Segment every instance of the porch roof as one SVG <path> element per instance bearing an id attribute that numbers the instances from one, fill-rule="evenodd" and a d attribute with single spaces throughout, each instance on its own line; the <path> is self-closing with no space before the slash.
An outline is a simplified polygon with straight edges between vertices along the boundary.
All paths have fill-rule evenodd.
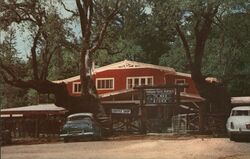
<path id="1" fill-rule="evenodd" d="M 114 97 L 123 95 L 128 94 L 133 94 L 131 93 L 137 94 L 140 92 L 136 89 L 123 89 L 125 90 L 121 90 L 108 93 L 101 94 L 98 96 L 102 99 L 109 97 Z M 201 102 L 205 101 L 205 99 L 199 96 L 199 95 L 187 93 L 182 93 L 180 94 L 181 100 L 181 102 Z M 138 100 L 133 100 L 127 99 L 129 100 L 125 100 L 129 103 L 137 103 L 140 101 Z M 119 100 L 114 100 L 111 102 L 115 103 L 119 103 Z M 102 101 L 105 103 L 110 103 L 107 101 Z M 121 101 L 124 102 L 126 101 Z"/>
<path id="2" fill-rule="evenodd" d="M 47 115 L 64 114 L 66 111 L 67 113 L 67 110 L 61 107 L 58 107 L 54 104 L 37 104 L 39 105 L 34 105 L 21 107 L 11 108 L 1 109 L 1 117 L 7 117 L 6 115 L 12 116 L 17 116 L 34 115 L 39 115 L 37 114 L 43 115 Z"/>

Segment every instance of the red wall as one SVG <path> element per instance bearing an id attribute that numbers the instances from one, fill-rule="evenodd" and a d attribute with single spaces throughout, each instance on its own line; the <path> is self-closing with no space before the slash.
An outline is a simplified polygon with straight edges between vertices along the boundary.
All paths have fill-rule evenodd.
<path id="1" fill-rule="evenodd" d="M 186 93 L 197 94 L 198 94 L 198 92 L 192 79 L 191 78 L 191 77 L 176 75 L 166 75 L 166 83 L 175 83 L 175 80 L 178 79 L 185 79 L 187 84 L 190 86 L 187 88 L 186 89 Z"/>
<path id="2" fill-rule="evenodd" d="M 139 68 L 135 69 L 125 69 L 113 70 L 109 70 L 98 73 L 94 76 L 94 80 L 97 78 L 114 78 L 114 84 L 115 82 L 114 89 L 116 90 L 98 90 L 99 95 L 100 94 L 109 92 L 114 91 L 126 89 L 126 78 L 128 77 L 132 77 L 149 76 L 153 76 L 153 81 L 155 85 L 161 84 L 165 82 L 164 77 L 165 79 L 165 71 L 161 71 L 156 69 L 144 68 Z"/>
<path id="3" fill-rule="evenodd" d="M 172 74 L 168 74 L 171 72 L 156 69 L 148 68 L 135 68 L 131 69 L 124 69 L 112 70 L 108 70 L 101 72 L 96 73 L 93 77 L 94 83 L 96 80 L 96 78 L 114 78 L 114 90 L 97 90 L 99 95 L 100 94 L 106 93 L 114 91 L 122 90 L 126 89 L 126 78 L 129 77 L 151 76 L 153 76 L 153 79 L 154 85 L 161 85 L 167 83 L 173 84 L 175 83 L 175 79 L 186 79 L 186 81 L 189 85 L 189 86 L 186 90 L 187 93 L 198 94 L 197 90 L 193 82 L 190 77 L 174 75 Z M 71 95 L 80 95 L 78 94 L 72 94 L 73 82 L 70 81 L 67 86 L 68 90 Z M 81 80 L 76 80 L 74 82 L 78 82 Z"/>

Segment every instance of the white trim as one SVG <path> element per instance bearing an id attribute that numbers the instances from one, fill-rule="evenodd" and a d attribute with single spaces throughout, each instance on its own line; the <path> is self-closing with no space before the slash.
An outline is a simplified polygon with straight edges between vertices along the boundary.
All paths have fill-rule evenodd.
<path id="1" fill-rule="evenodd" d="M 9 117 L 10 117 L 10 114 L 1 114 L 0 116 L 1 118 L 4 117 L 2 118 Z"/>
<path id="2" fill-rule="evenodd" d="M 205 98 L 203 98 L 199 95 L 197 94 L 193 94 L 181 92 L 180 95 L 181 96 L 189 98 L 192 98 L 205 101 Z"/>
<path id="3" fill-rule="evenodd" d="M 40 105 L 35 105 L 20 107 L 11 108 L 1 109 L 1 113 L 11 112 L 15 111 L 13 112 L 22 111 L 20 112 L 29 111 L 65 111 L 65 109 L 61 107 L 57 107 L 55 104 L 38 104 Z"/>
<path id="4" fill-rule="evenodd" d="M 96 83 L 96 89 L 99 90 L 114 90 L 115 88 L 115 84 L 114 86 L 115 82 L 115 79 L 113 78 L 96 78 L 95 82 L 96 80 L 95 85 Z M 102 81 L 103 80 L 112 80 L 113 84 L 112 82 L 112 88 L 98 88 L 98 81 Z"/>
<path id="5" fill-rule="evenodd" d="M 190 77 L 191 79 L 191 74 L 179 72 L 176 72 L 175 75 L 187 77 Z"/>
<path id="6" fill-rule="evenodd" d="M 80 91 L 81 92 L 76 92 L 74 89 L 75 84 L 79 85 L 80 84 L 82 83 L 80 82 L 73 82 L 72 85 L 72 93 L 75 94 L 80 94 L 82 92 Z"/>
<path id="7" fill-rule="evenodd" d="M 23 117 L 23 114 L 12 114 L 12 117 Z"/>
<path id="8" fill-rule="evenodd" d="M 134 61 L 125 60 L 123 61 L 122 61 L 108 65 L 98 68 L 95 69 L 93 73 L 96 73 L 108 70 L 113 70 L 128 69 L 145 68 L 150 68 L 166 71 L 171 72 L 175 72 L 175 70 L 173 68 L 161 66 L 150 64 L 143 63 Z"/>
<path id="9" fill-rule="evenodd" d="M 135 79 L 139 79 L 139 83 L 138 86 L 141 86 L 141 79 L 145 79 L 145 85 L 148 85 L 148 78 L 151 78 L 152 80 L 152 85 L 154 85 L 154 76 L 137 76 L 133 77 L 126 77 L 126 89 L 132 89 L 135 85 L 134 79 L 135 81 Z M 132 79 L 132 88 L 129 88 L 128 85 L 128 80 L 131 79 Z"/>
<path id="10" fill-rule="evenodd" d="M 177 81 L 184 81 L 184 85 L 186 83 L 186 79 L 178 78 L 179 79 L 175 79 L 175 84 L 178 84 Z M 183 89 L 185 90 L 180 93 L 184 92 L 185 93 L 186 92 L 186 88 Z"/>
<path id="11" fill-rule="evenodd" d="M 140 104 L 140 100 L 133 100 L 135 101 L 128 100 L 118 100 L 116 101 L 101 101 L 102 104 L 129 104 L 127 103 L 132 104 Z"/>
<path id="12" fill-rule="evenodd" d="M 122 89 L 124 90 L 120 90 L 106 93 L 102 94 L 99 94 L 99 97 L 102 98 L 113 96 L 125 93 L 133 92 L 136 90 L 132 89 Z"/>
<path id="13" fill-rule="evenodd" d="M 55 83 L 66 83 L 66 84 L 73 81 L 80 80 L 80 75 L 72 77 L 66 79 L 53 81 L 51 82 Z"/>
<path id="14" fill-rule="evenodd" d="M 129 69 L 146 68 L 150 68 L 165 71 L 169 73 L 176 73 L 174 69 L 169 67 L 161 66 L 150 64 L 143 63 L 134 61 L 124 60 L 122 61 L 108 65 L 102 67 L 96 68 L 93 70 L 93 74 L 95 74 L 99 72 L 102 72 L 108 70 L 114 70 Z M 79 75 L 77 76 L 76 76 L 65 79 L 53 81 L 51 82 L 56 83 L 61 83 L 63 82 L 67 84 L 67 83 L 75 81 L 80 80 L 80 75 Z"/>

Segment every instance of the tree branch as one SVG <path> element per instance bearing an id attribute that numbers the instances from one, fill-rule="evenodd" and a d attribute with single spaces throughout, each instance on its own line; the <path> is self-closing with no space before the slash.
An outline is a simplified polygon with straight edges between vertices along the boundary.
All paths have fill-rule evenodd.
<path id="1" fill-rule="evenodd" d="M 63 1 L 60 1 L 60 2 L 65 10 L 71 13 L 72 13 L 73 16 L 78 16 L 80 15 L 76 12 L 67 8 Z"/>
<path id="2" fill-rule="evenodd" d="M 192 67 L 193 63 L 192 59 L 189 45 L 184 34 L 181 30 L 178 24 L 176 24 L 175 28 L 178 34 L 182 41 L 186 54 L 190 67 Z"/>
<path id="3" fill-rule="evenodd" d="M 86 12 L 83 7 L 80 1 L 81 0 L 76 0 L 76 2 L 78 10 L 80 17 L 81 30 L 83 38 L 85 37 L 85 27 L 87 22 L 86 13 Z"/>
<path id="4" fill-rule="evenodd" d="M 13 70 L 10 69 L 10 67 L 8 67 L 1 63 L 3 62 L 0 62 L 0 63 L 0 67 L 11 76 L 13 80 L 16 80 L 17 78 L 13 71 Z M 7 79 L 8 79 L 4 72 L 1 70 L 2 75 Z"/>
<path id="5" fill-rule="evenodd" d="M 33 73 L 33 78 L 36 80 L 40 79 L 38 77 L 38 70 L 37 59 L 36 50 L 38 42 L 39 36 L 40 36 L 40 32 L 39 29 L 35 37 L 34 38 L 33 44 L 31 50 L 32 63 Z"/>
<path id="6" fill-rule="evenodd" d="M 110 22 L 119 11 L 120 1 L 118 0 L 116 2 L 116 6 L 114 10 L 113 10 L 109 16 L 107 16 L 101 28 L 101 29 L 94 40 L 93 39 L 93 44 L 90 50 L 90 53 L 92 53 L 96 51 L 100 46 L 102 42 L 107 29 L 108 25 Z"/>

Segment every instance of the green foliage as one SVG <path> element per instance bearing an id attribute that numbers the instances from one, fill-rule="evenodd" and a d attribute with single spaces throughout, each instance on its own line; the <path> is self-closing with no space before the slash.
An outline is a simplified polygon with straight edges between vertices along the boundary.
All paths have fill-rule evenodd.
<path id="1" fill-rule="evenodd" d="M 74 52 L 74 50 L 64 49 L 56 53 L 56 55 L 52 57 L 52 61 L 50 66 L 49 69 L 48 79 L 53 80 L 63 79 L 78 75 L 79 75 L 79 56 L 77 52 Z"/>
<path id="2" fill-rule="evenodd" d="M 182 46 L 181 42 L 179 40 L 175 40 L 177 41 L 172 45 L 170 51 L 166 53 L 161 56 L 160 59 L 159 63 L 160 65 L 174 68 L 176 71 L 183 72 L 190 72 L 187 60 L 186 61 L 185 51 Z"/>
<path id="3" fill-rule="evenodd" d="M 0 104 L 1 108 L 8 108 L 22 106 L 28 105 L 29 103 L 27 99 L 27 91 L 25 90 L 14 87 L 11 86 L 4 83 L 1 83 L 0 86 L 0 92 L 1 96 L 0 99 Z"/>
<path id="4" fill-rule="evenodd" d="M 250 69 L 249 65 L 250 61 L 249 50 L 249 37 L 250 33 L 249 30 L 250 26 L 249 15 L 250 7 L 249 2 L 245 0 L 235 1 L 181 1 L 177 0 L 173 1 L 157 0 L 149 1 L 152 6 L 152 11 L 155 16 L 156 21 L 166 21 L 172 28 L 176 23 L 180 24 L 182 30 L 189 44 L 191 52 L 191 56 L 193 57 L 194 47 L 196 45 L 194 28 L 198 19 L 202 20 L 204 17 L 203 11 L 208 6 L 219 6 L 216 16 L 212 19 L 213 23 L 209 36 L 206 42 L 204 55 L 202 61 L 202 71 L 203 75 L 216 77 L 228 84 L 229 89 L 232 96 L 249 95 L 250 93 L 249 89 L 250 85 L 249 81 Z M 184 58 L 183 54 L 185 54 L 182 44 L 180 44 L 179 37 L 176 36 L 170 51 L 165 51 L 165 55 L 161 56 L 160 64 L 170 66 L 179 70 L 187 72 L 188 65 Z"/>
<path id="5" fill-rule="evenodd" d="M 141 1 L 128 0 L 126 5 L 122 6 L 120 11 L 118 15 L 110 26 L 107 34 L 101 48 L 108 48 L 105 54 L 109 54 L 116 53 L 113 60 L 109 62 L 117 61 L 127 59 L 150 63 L 157 64 L 159 63 L 159 57 L 163 54 L 170 49 L 170 43 L 173 39 L 174 34 L 173 31 L 165 21 L 158 20 L 156 16 L 151 13 L 151 7 L 148 2 L 143 0 Z M 103 57 L 99 51 L 99 55 Z M 119 54 L 116 52 L 123 52 Z M 111 59 L 108 55 L 108 59 Z"/>
<path id="6" fill-rule="evenodd" d="M 26 97 L 27 95 L 27 105 L 32 105 L 37 104 L 37 100 L 38 96 L 37 98 L 38 94 L 37 91 L 33 90 L 34 89 L 29 89 L 27 92 Z"/>
<path id="7" fill-rule="evenodd" d="M 141 61 L 144 59 L 145 55 L 145 54 L 139 46 L 133 45 L 135 44 L 131 41 L 125 40 L 120 39 L 119 41 L 113 43 L 113 47 L 114 45 L 117 52 L 109 51 L 111 50 L 102 49 L 97 51 L 97 53 L 94 58 L 96 63 L 98 66 L 102 66 L 116 62 L 124 60 L 124 59 L 136 61 Z"/>
<path id="8" fill-rule="evenodd" d="M 214 26 L 214 29 L 207 43 L 206 51 L 206 55 L 204 59 L 204 63 L 203 72 L 206 74 L 212 75 L 221 79 L 227 83 L 229 89 L 232 96 L 237 96 L 250 95 L 250 90 L 246 88 L 250 88 L 250 81 L 249 83 L 250 75 L 250 57 L 249 53 L 250 43 L 250 30 L 249 32 L 250 25 L 250 21 L 249 10 L 242 9 L 235 12 L 229 12 L 228 14 L 224 15 L 220 25 L 220 27 Z M 241 7 L 245 8 L 245 5 L 241 5 Z M 239 10 L 240 5 L 237 5 Z"/>

